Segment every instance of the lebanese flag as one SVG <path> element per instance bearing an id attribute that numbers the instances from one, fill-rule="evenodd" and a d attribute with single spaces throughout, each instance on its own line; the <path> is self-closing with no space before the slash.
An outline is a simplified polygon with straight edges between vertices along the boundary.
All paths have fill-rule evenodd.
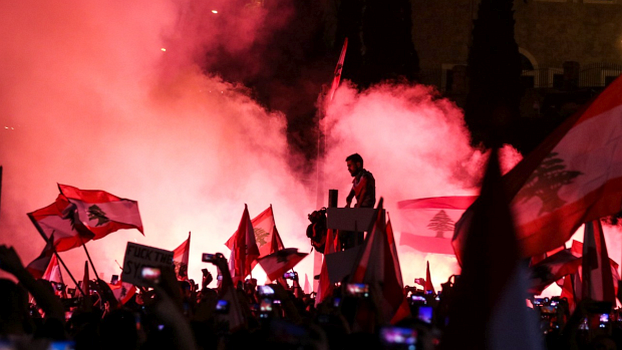
<path id="1" fill-rule="evenodd" d="M 333 100 L 335 92 L 339 86 L 343 67 L 344 62 L 348 44 L 348 38 L 346 37 L 343 45 L 337 65 L 334 72 L 334 76 L 333 80 L 329 94 L 329 102 Z"/>
<path id="2" fill-rule="evenodd" d="M 526 266 L 520 256 L 520 247 L 516 239 L 511 211 L 502 188 L 502 180 L 499 165 L 497 149 L 493 149 L 489 159 L 479 199 L 473 205 L 472 223 L 466 233 L 461 275 L 455 284 L 455 289 L 449 305 L 448 322 L 439 345 L 439 350 L 464 348 L 475 349 L 542 349 L 543 339 L 537 336 L 540 332 L 536 315 L 529 312 L 525 306 L 528 284 Z M 478 312 L 473 312 L 475 304 Z"/>
<path id="3" fill-rule="evenodd" d="M 87 228 L 86 228 L 78 218 L 76 211 L 76 206 L 70 202 L 63 194 L 59 194 L 55 202 L 43 208 L 39 209 L 27 214 L 30 219 L 44 239 L 48 241 L 54 236 L 53 243 L 57 252 L 66 251 L 78 247 L 92 239 L 95 235 Z"/>
<path id="4" fill-rule="evenodd" d="M 255 240 L 259 251 L 259 258 L 272 254 L 284 248 L 282 240 L 275 225 L 275 221 L 272 206 L 268 207 L 268 208 L 251 220 L 251 222 L 255 236 Z M 225 244 L 230 250 L 232 250 L 237 231 L 236 231 Z M 251 269 L 255 267 L 258 261 L 253 261 L 251 265 Z"/>
<path id="5" fill-rule="evenodd" d="M 580 300 L 582 289 L 581 280 L 582 268 L 583 243 L 575 240 L 573 240 L 570 250 L 573 255 L 580 258 L 577 281 L 578 281 L 576 289 L 578 289 L 576 293 Z M 611 269 L 611 273 L 613 280 L 616 296 L 618 292 L 618 283 L 620 280 L 620 276 L 618 272 L 619 265 L 613 259 L 609 258 L 609 262 Z M 585 230 L 584 233 L 585 236 Z"/>
<path id="6" fill-rule="evenodd" d="M 132 284 L 120 280 L 115 284 L 108 284 L 108 285 L 112 291 L 114 296 L 121 305 L 123 305 L 129 301 L 136 293 L 136 287 Z"/>
<path id="7" fill-rule="evenodd" d="M 176 248 L 173 251 L 173 260 L 175 267 L 175 272 L 178 280 L 188 280 L 188 273 L 187 275 L 189 260 L 189 252 L 190 248 L 191 232 L 189 232 L 188 238 Z"/>
<path id="8" fill-rule="evenodd" d="M 566 298 L 568 302 L 570 312 L 573 313 L 576 307 L 575 284 L 580 284 L 580 276 L 578 272 L 570 275 L 565 276 L 563 283 L 561 287 L 561 291 L 560 298 Z"/>
<path id="9" fill-rule="evenodd" d="M 305 273 L 305 280 L 303 290 L 304 294 L 310 294 L 311 290 L 309 279 L 307 273 Z"/>
<path id="10" fill-rule="evenodd" d="M 316 295 L 315 302 L 316 307 L 328 297 L 332 295 L 334 291 L 334 284 L 330 282 L 330 280 L 328 272 L 328 268 L 325 257 L 328 253 L 329 254 L 337 252 L 336 244 L 337 238 L 337 234 L 336 230 L 331 229 L 327 229 L 326 244 L 325 243 L 324 256 L 320 271 L 320 275 L 318 283 L 318 290 Z"/>
<path id="11" fill-rule="evenodd" d="M 536 148 L 503 177 L 504 190 L 509 199 L 517 228 L 517 234 L 524 258 L 544 253 L 565 243 L 582 224 L 619 212 L 622 208 L 622 148 L 619 141 L 622 136 L 622 78 L 619 77 L 585 108 L 567 119 Z M 472 205 L 457 224 L 453 244 L 459 261 L 463 251 L 462 238 L 468 228 L 473 211 Z"/>
<path id="12" fill-rule="evenodd" d="M 431 279 L 431 274 L 429 265 L 429 261 L 427 261 L 426 264 L 426 276 L 424 288 L 424 291 L 427 293 L 435 294 L 435 290 Z"/>
<path id="13" fill-rule="evenodd" d="M 474 202 L 477 196 L 447 196 L 445 197 L 437 197 L 408 200 L 398 202 L 398 207 L 401 218 L 402 226 L 401 232 L 400 245 L 410 247 L 422 252 L 428 253 L 453 255 L 454 251 L 450 241 L 453 235 L 455 222 L 459 220 L 464 211 Z"/>
<path id="14" fill-rule="evenodd" d="M 292 269 L 303 259 L 309 254 L 305 253 L 300 253 L 297 248 L 286 248 L 264 257 L 260 258 L 257 260 L 266 273 L 268 278 L 273 281 L 282 277 L 285 272 Z"/>
<path id="15" fill-rule="evenodd" d="M 144 235 L 143 229 L 137 201 L 121 198 L 104 191 L 98 190 L 83 190 L 67 185 L 58 184 L 59 190 L 68 200 L 68 201 L 76 206 L 77 217 L 94 235 L 94 240 L 100 239 L 111 233 L 121 229 L 125 229 L 136 228 Z"/>
<path id="16" fill-rule="evenodd" d="M 593 300 L 612 302 L 615 306 L 615 288 L 602 228 L 600 220 L 595 220 L 585 224 L 584 240 L 583 245 L 583 257 L 581 278 L 582 282 L 581 295 L 579 299 L 589 298 Z"/>
<path id="17" fill-rule="evenodd" d="M 398 283 L 403 287 L 404 286 L 400 266 L 398 259 L 397 249 L 394 232 L 392 227 L 391 220 L 387 211 L 387 218 L 388 218 L 386 226 L 386 230 L 388 242 L 392 252 L 392 256 L 394 260 L 393 265 L 395 268 L 395 274 L 398 279 Z"/>
<path id="18" fill-rule="evenodd" d="M 245 203 L 245 208 L 237 231 L 236 231 L 231 249 L 230 263 L 230 271 L 234 287 L 239 281 L 243 281 L 251 272 L 252 268 L 252 263 L 259 257 L 259 250 L 256 243 L 255 236 L 247 206 Z"/>
<path id="19" fill-rule="evenodd" d="M 348 283 L 361 283 L 369 286 L 371 300 L 375 303 L 376 319 L 380 324 L 393 324 L 410 315 L 410 310 L 404 294 L 403 285 L 400 284 L 401 278 L 401 271 L 396 251 L 392 247 L 387 230 L 383 206 L 383 200 L 381 197 L 376 212 L 373 227 L 367 235 L 356 260 Z M 371 317 L 365 317 L 366 310 L 359 310 L 366 306 L 361 304 L 354 321 L 353 330 L 373 331 L 373 325 L 369 323 Z"/>
<path id="20" fill-rule="evenodd" d="M 61 276 L 60 266 L 56 254 L 53 254 L 51 258 L 47 268 L 41 278 L 52 282 L 63 283 L 62 274 Z"/>
<path id="21" fill-rule="evenodd" d="M 36 279 L 41 279 L 46 272 L 54 255 L 53 236 L 47 242 L 40 255 L 31 262 L 26 266 L 26 270 L 30 272 L 32 276 Z"/>
<path id="22" fill-rule="evenodd" d="M 535 295 L 539 295 L 547 286 L 564 277 L 576 273 L 579 269 L 582 262 L 581 258 L 574 255 L 570 249 L 564 249 L 531 266 L 531 287 L 529 292 Z"/>

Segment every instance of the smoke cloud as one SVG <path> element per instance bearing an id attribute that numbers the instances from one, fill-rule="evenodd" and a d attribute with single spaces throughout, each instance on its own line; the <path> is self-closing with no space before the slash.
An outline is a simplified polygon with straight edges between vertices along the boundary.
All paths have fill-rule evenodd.
<path id="1" fill-rule="evenodd" d="M 286 0 L 271 2 L 271 9 L 243 0 L 202 2 L 175 0 L 135 1 L 130 3 L 70 1 L 55 3 L 27 0 L 0 3 L 0 163 L 4 171 L 0 220 L 0 243 L 14 246 L 26 264 L 37 256 L 45 244 L 25 214 L 52 203 L 58 194 L 57 183 L 105 191 L 138 201 L 146 236 L 135 230 L 123 230 L 86 244 L 99 272 L 107 281 L 112 274 L 119 274 L 127 240 L 172 251 L 192 232 L 189 276 L 198 280 L 203 266 L 216 273 L 214 268 L 199 261 L 202 252 L 230 254 L 224 244 L 238 226 L 246 202 L 252 218 L 272 204 L 277 225 L 286 247 L 296 247 L 307 253 L 311 248 L 305 233 L 307 214 L 316 209 L 316 173 L 296 174 L 289 169 L 305 169 L 288 144 L 286 115 L 268 110 L 253 99 L 249 88 L 200 68 L 228 64 L 221 57 L 245 55 L 262 45 L 291 19 L 294 7 Z M 345 81 L 326 111 L 327 149 L 325 160 L 326 180 L 321 190 L 339 189 L 339 205 L 343 205 L 352 180 L 345 167 L 345 157 L 360 152 L 377 182 L 377 196 L 383 197 L 399 241 L 400 224 L 397 201 L 436 196 L 476 194 L 486 156 L 470 148 L 461 110 L 427 86 L 385 83 L 360 92 Z M 429 260 L 437 289 L 448 276 L 459 271 L 452 257 L 425 255 L 402 246 L 398 247 L 405 284 L 425 275 L 425 261 Z M 270 58 L 251 54 L 241 67 L 240 76 L 260 76 L 262 69 L 270 66 Z M 86 256 L 81 248 L 60 254 L 79 280 Z M 296 270 L 312 279 L 312 257 L 307 257 Z M 506 169 L 514 165 L 521 155 L 511 152 L 504 162 Z M 265 274 L 258 267 L 252 275 L 262 281 Z"/>

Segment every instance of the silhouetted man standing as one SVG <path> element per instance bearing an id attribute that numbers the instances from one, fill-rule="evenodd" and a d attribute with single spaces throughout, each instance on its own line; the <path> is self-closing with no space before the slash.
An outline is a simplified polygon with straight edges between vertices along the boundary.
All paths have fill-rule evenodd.
<path id="1" fill-rule="evenodd" d="M 363 168 L 363 159 L 358 153 L 354 153 L 346 158 L 347 169 L 354 178 L 352 188 L 346 199 L 346 207 L 350 207 L 353 198 L 356 198 L 355 208 L 373 208 L 376 200 L 375 195 L 375 180 L 373 176 L 370 172 Z"/>
<path id="2" fill-rule="evenodd" d="M 353 198 L 356 198 L 355 208 L 373 208 L 376 200 L 375 195 L 375 180 L 373 176 L 370 172 L 363 168 L 363 158 L 357 153 L 347 156 L 346 161 L 348 170 L 353 177 L 353 185 L 351 190 L 346 199 L 346 207 L 350 208 Z M 339 238 L 342 250 L 348 249 L 363 243 L 363 232 L 339 231 Z"/>

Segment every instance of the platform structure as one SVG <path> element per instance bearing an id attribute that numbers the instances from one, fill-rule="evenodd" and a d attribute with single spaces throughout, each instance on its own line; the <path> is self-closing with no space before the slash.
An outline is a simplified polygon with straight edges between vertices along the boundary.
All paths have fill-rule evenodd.
<path id="1" fill-rule="evenodd" d="M 352 272 L 361 247 L 364 241 L 364 235 L 373 228 L 375 214 L 377 209 L 371 208 L 346 208 L 326 207 L 327 228 L 359 236 L 362 240 L 355 242 L 355 245 L 344 250 L 325 255 L 330 282 L 335 283 L 341 282 L 344 278 Z M 385 211 L 383 208 L 380 215 L 385 218 Z"/>

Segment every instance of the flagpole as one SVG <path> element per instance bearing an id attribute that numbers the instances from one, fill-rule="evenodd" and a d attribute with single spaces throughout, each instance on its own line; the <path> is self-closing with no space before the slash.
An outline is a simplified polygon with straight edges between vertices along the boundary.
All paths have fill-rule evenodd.
<path id="1" fill-rule="evenodd" d="M 52 249 L 57 258 L 62 265 L 65 269 L 74 283 L 78 289 L 82 292 L 81 288 L 79 287 L 77 282 L 68 268 L 58 253 L 52 241 L 51 243 Z M 52 239 L 53 236 L 56 231 L 57 230 L 52 230 L 52 232 L 50 238 L 48 239 L 34 218 L 30 215 L 28 215 L 35 227 L 42 237 L 46 243 L 46 244 L 50 244 L 49 240 Z"/>
<path id="2" fill-rule="evenodd" d="M 61 258 L 57 251 L 55 247 L 53 247 L 53 251 L 59 261 L 65 269 L 74 283 L 76 287 L 80 292 L 80 293 L 84 294 L 82 288 L 81 288 L 64 262 Z"/>
<path id="3" fill-rule="evenodd" d="M 98 281 L 100 278 L 95 267 L 88 251 L 85 244 L 82 240 L 82 236 L 78 235 L 82 244 L 83 247 L 94 273 Z"/>
<path id="4" fill-rule="evenodd" d="M 190 262 L 189 256 L 190 252 L 191 236 L 191 231 L 189 231 L 188 242 L 188 246 L 186 254 L 187 254 L 188 260 L 187 258 L 186 274 L 186 278 L 189 279 L 189 260 Z"/>
<path id="5" fill-rule="evenodd" d="M 317 172 L 316 205 L 318 209 L 324 207 L 324 182 L 325 178 L 324 169 L 324 159 L 326 151 L 326 131 L 324 127 L 324 118 L 326 114 L 326 110 L 328 105 L 333 99 L 336 91 L 340 83 L 342 70 L 348 45 L 348 39 L 346 36 L 334 73 L 330 90 L 323 96 L 318 117 L 318 145 L 316 166 Z M 316 250 L 314 255 L 313 272 L 314 276 L 319 275 L 322 263 L 322 254 Z M 313 290 L 317 292 L 319 285 L 319 280 L 314 279 L 313 286 Z"/>

